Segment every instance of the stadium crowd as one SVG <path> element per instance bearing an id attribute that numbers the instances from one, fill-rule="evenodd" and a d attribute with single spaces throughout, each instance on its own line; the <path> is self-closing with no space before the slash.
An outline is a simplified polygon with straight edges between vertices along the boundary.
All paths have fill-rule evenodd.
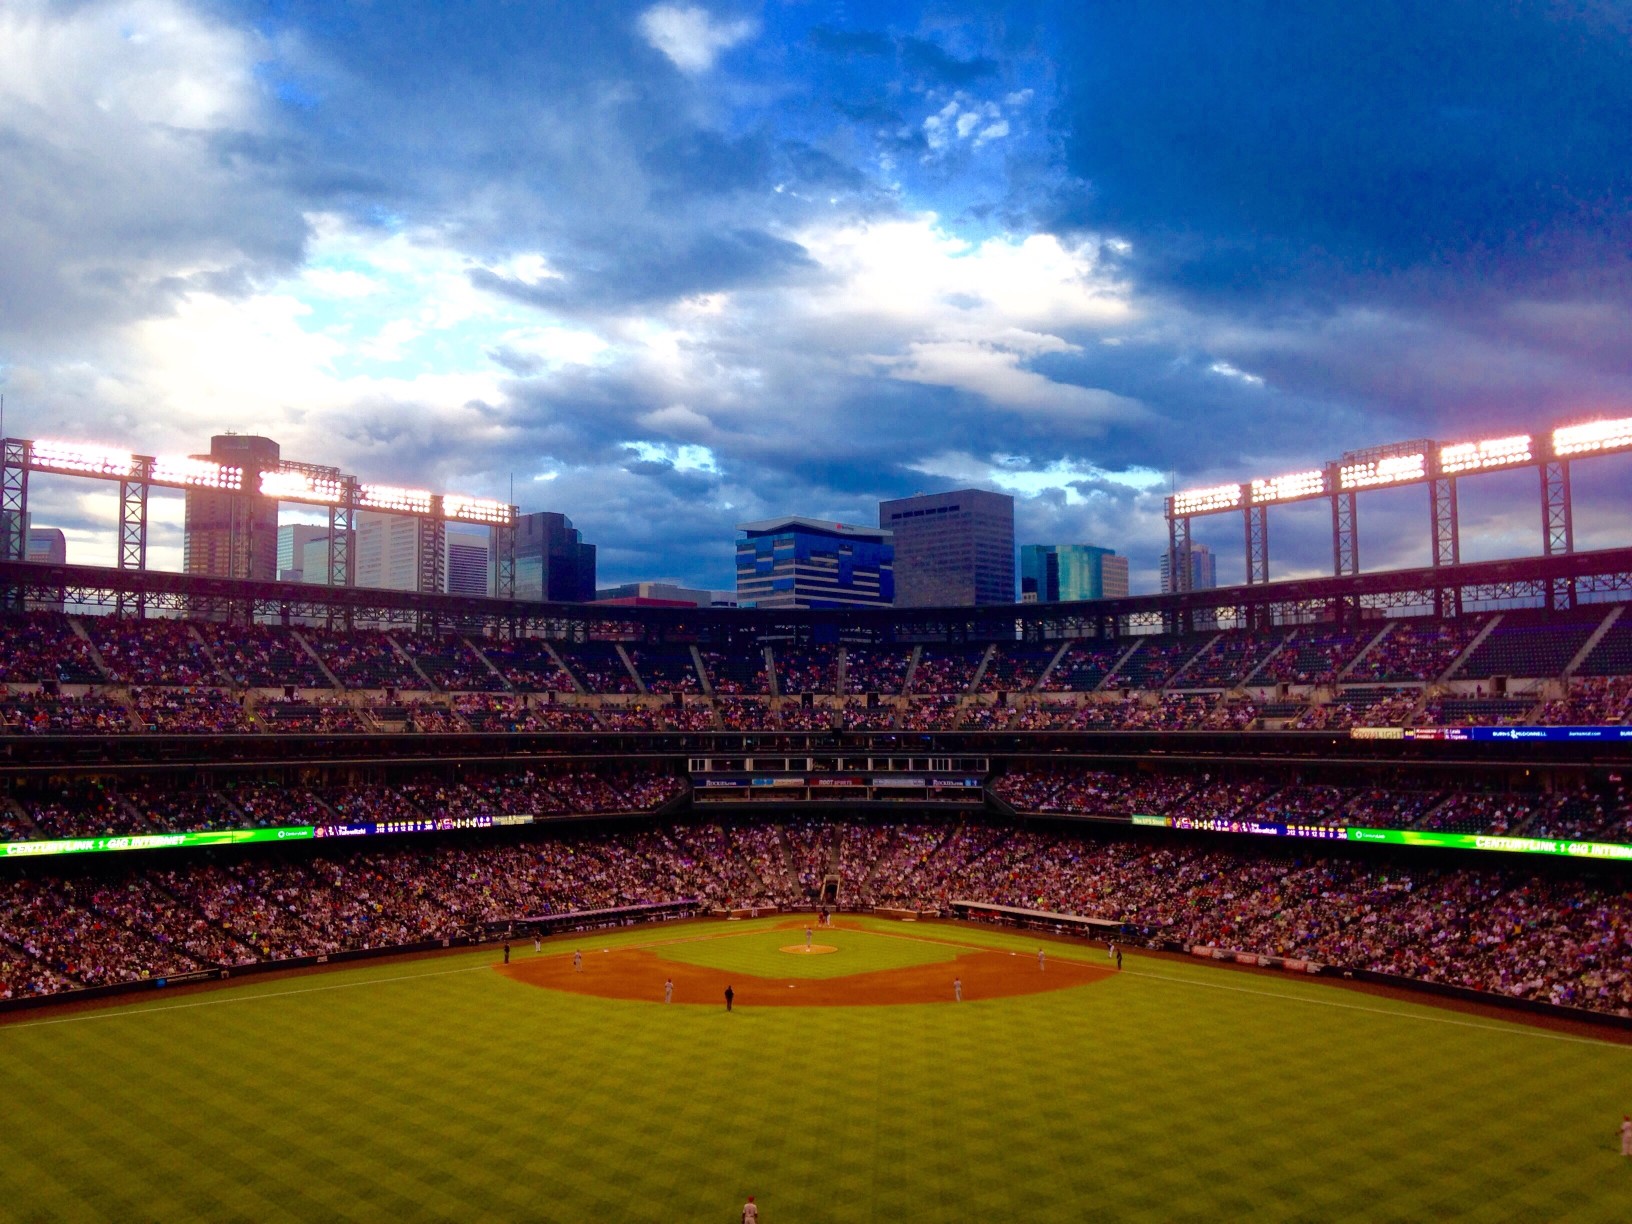
<path id="1" fill-rule="evenodd" d="M 992 793 L 1019 812 L 1125 818 L 1138 813 L 1195 819 L 1385 828 L 1625 842 L 1632 830 L 1632 784 L 1615 778 L 1596 790 L 1548 791 L 1481 790 L 1464 782 L 1434 790 L 1403 779 L 1398 787 L 1294 782 L 1274 783 L 1255 778 L 1226 779 L 1204 771 L 1110 770 L 1063 766 L 1014 769 L 995 780 Z"/>
<path id="2" fill-rule="evenodd" d="M 0 997 L 41 994 L 219 966 L 441 939 L 546 915 L 689 898 L 722 908 L 769 904 L 813 905 L 826 878 L 839 876 L 841 903 L 943 912 L 957 899 L 1120 921 L 1132 938 L 1293 957 L 1632 1015 L 1632 894 L 1619 881 L 1533 875 L 1515 867 L 1489 870 L 1292 853 L 1282 846 L 1230 849 L 1171 839 L 1112 838 L 986 824 L 799 820 L 788 824 L 685 823 L 616 833 L 577 831 L 520 840 L 477 834 L 379 846 L 336 843 L 304 856 L 206 853 L 183 864 L 104 863 L 86 870 L 13 872 L 0 877 Z M 450 797 L 416 788 L 417 806 L 436 808 Z M 1298 798 L 1318 807 L 1324 797 L 1309 792 Z M 604 777 L 579 793 L 600 795 Z"/>
<path id="3" fill-rule="evenodd" d="M 649 810 L 668 802 L 686 789 L 682 779 L 651 764 L 495 772 L 464 771 L 458 781 L 443 781 L 434 771 L 392 785 L 364 784 L 319 787 L 230 781 L 211 787 L 189 777 L 174 785 L 79 776 L 37 784 L 18 784 L 0 807 L 0 841 L 202 831 L 216 829 L 426 820 L 441 817 L 556 811 L 591 814 Z"/>
<path id="4" fill-rule="evenodd" d="M 1632 648 L 1612 634 L 1585 660 L 1592 614 L 1553 631 L 1516 613 L 1506 636 L 1481 634 L 1502 625 L 1477 615 L 1461 621 L 1399 620 L 1350 632 L 1312 626 L 1044 645 L 922 646 L 747 645 L 737 648 L 481 639 L 371 630 L 350 631 L 29 612 L 0 619 L 0 734 L 228 733 L 374 731 L 556 730 L 699 731 L 869 729 L 915 731 L 1250 731 L 1515 724 L 1622 725 L 1632 720 Z M 1478 669 L 1498 666 L 1537 677 L 1497 692 Z M 538 713 L 533 697 L 569 693 L 588 708 Z M 641 698 L 685 695 L 685 705 L 658 709 Z M 868 710 L 850 697 L 878 692 L 885 702 Z M 1521 656 L 1529 648 L 1546 656 L 1528 667 Z M 811 708 L 791 700 L 816 693 Z M 1582 672 L 1560 673 L 1573 658 Z"/>

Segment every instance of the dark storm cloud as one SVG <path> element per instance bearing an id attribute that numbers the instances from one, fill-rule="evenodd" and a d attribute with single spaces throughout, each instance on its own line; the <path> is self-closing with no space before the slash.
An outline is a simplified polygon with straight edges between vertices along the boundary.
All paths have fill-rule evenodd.
<path id="1" fill-rule="evenodd" d="M 471 282 L 479 287 L 533 305 L 569 313 L 578 308 L 604 308 L 654 302 L 784 280 L 790 272 L 813 266 L 800 245 L 762 232 L 741 230 L 697 235 L 682 249 L 666 249 L 645 233 L 631 233 L 619 245 L 562 260 L 562 279 L 527 284 L 480 267 L 470 272 Z"/>
<path id="2" fill-rule="evenodd" d="M 899 47 L 902 64 L 915 76 L 928 79 L 950 86 L 965 86 L 997 75 L 1000 65 L 994 60 L 984 56 L 977 56 L 966 60 L 955 57 L 935 43 L 915 36 L 901 39 Z"/>
<path id="3" fill-rule="evenodd" d="M 816 25 L 807 34 L 812 48 L 835 57 L 866 57 L 896 61 L 914 80 L 953 87 L 964 86 L 999 75 L 1000 64 L 984 54 L 961 59 L 937 43 L 921 37 L 897 35 L 874 29 L 862 30 L 842 29 L 827 25 Z"/>
<path id="4" fill-rule="evenodd" d="M 1202 298 L 1241 298 L 1273 310 L 1289 288 L 1316 305 L 1355 296 L 1425 296 L 1453 284 L 1459 297 L 1542 287 L 1555 291 L 1605 285 L 1623 293 L 1632 263 L 1632 40 L 1610 6 L 1494 5 L 1469 0 L 1291 8 L 1263 2 L 1225 7 L 1159 1 L 1075 6 L 1061 26 L 1069 69 L 1061 117 L 1067 165 L 1078 187 L 1061 193 L 1057 221 L 1107 228 L 1136 238 L 1143 274 Z M 1406 274 L 1426 269 L 1444 274 L 1428 286 Z"/>
<path id="5" fill-rule="evenodd" d="M 1632 409 L 1632 355 L 1618 336 L 1632 301 L 1632 38 L 1625 6 L 1451 3 L 1292 7 L 1260 3 L 1223 7 L 1160 1 L 1061 10 L 1060 178 L 1033 211 L 1055 226 L 1123 237 L 1132 244 L 1123 266 L 1150 323 L 1113 351 L 1051 356 L 1037 363 L 1056 377 L 1091 378 L 1150 404 L 1177 429 L 1110 434 L 1108 456 L 1177 470 L 1182 485 L 1294 470 L 1358 447 L 1415 436 L 1455 441 Z M 1367 566 L 1418 560 L 1421 516 L 1390 509 L 1365 526 Z M 1292 519 L 1275 533 L 1280 562 L 1293 568 L 1324 566 L 1325 529 Z M 1579 502 L 1583 518 L 1616 517 L 1616 507 L 1589 492 Z"/>

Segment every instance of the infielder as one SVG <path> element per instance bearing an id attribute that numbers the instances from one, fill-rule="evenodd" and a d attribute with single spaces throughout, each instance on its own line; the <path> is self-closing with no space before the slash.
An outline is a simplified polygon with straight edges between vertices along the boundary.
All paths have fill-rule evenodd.
<path id="1" fill-rule="evenodd" d="M 1621 1135 L 1621 1150 L 1623 1156 L 1632 1157 L 1632 1115 L 1623 1115 L 1623 1122 L 1620 1129 Z"/>
<path id="2" fill-rule="evenodd" d="M 573 957 L 573 961 L 575 972 L 581 972 L 582 956 L 581 950 L 575 950 Z"/>
<path id="3" fill-rule="evenodd" d="M 961 1002 L 962 998 L 962 992 L 961 977 L 955 977 L 953 985 L 955 1001 Z"/>
<path id="4" fill-rule="evenodd" d="M 1039 947 L 1037 954 L 1038 967 L 1040 972 L 1045 970 L 1045 951 Z"/>
<path id="5" fill-rule="evenodd" d="M 672 1003 L 674 988 L 674 984 L 671 978 L 666 980 L 664 990 L 664 1003 Z"/>

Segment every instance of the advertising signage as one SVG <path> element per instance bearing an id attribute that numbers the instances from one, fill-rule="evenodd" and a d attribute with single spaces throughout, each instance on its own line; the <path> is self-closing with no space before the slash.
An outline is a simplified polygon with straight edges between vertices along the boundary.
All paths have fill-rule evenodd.
<path id="1" fill-rule="evenodd" d="M 532 815 L 479 816 L 371 823 L 311 825 L 268 828 L 93 837 L 0 843 L 0 857 L 11 858 L 58 856 L 62 855 L 219 846 L 412 833 L 425 833 L 487 828 L 533 822 Z"/>
<path id="2" fill-rule="evenodd" d="M 1632 726 L 1485 726 L 1481 727 L 1357 727 L 1350 730 L 1351 739 L 1383 739 L 1425 741 L 1465 742 L 1558 743 L 1632 743 Z"/>
<path id="3" fill-rule="evenodd" d="M 1632 844 L 1575 841 L 1564 839 L 1516 837 L 1512 836 L 1301 824 L 1294 825 L 1240 818 L 1200 818 L 1136 815 L 1130 819 L 1133 825 L 1201 831 L 1426 847 L 1443 849 L 1535 854 L 1603 860 L 1632 862 Z"/>
<path id="4" fill-rule="evenodd" d="M 311 839 L 315 834 L 314 825 L 276 828 L 92 837 L 4 843 L 0 843 L 0 857 L 25 857 L 229 845 Z"/>

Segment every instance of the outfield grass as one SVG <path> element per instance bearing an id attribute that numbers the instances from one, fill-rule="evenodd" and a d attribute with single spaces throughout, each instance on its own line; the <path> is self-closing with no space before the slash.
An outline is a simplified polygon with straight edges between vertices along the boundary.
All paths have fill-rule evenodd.
<path id="1" fill-rule="evenodd" d="M 1617 1122 L 1632 1105 L 1632 1049 L 1337 990 L 1320 984 L 1130 955 L 1119 977 L 1054 993 L 957 1005 L 741 1010 L 600 999 L 541 990 L 488 972 L 491 952 L 304 976 L 0 1026 L 0 1216 L 8 1219 L 733 1221 L 745 1195 L 758 1194 L 766 1221 L 1220 1220 L 1632 1220 L 1632 1162 L 1618 1156 Z M 1030 952 L 1036 943 L 994 932 L 878 923 L 863 947 L 896 943 L 885 934 L 945 935 Z M 589 949 L 704 934 L 690 924 L 593 936 Z M 762 924 L 734 923 L 706 954 L 734 956 L 759 944 Z"/>

